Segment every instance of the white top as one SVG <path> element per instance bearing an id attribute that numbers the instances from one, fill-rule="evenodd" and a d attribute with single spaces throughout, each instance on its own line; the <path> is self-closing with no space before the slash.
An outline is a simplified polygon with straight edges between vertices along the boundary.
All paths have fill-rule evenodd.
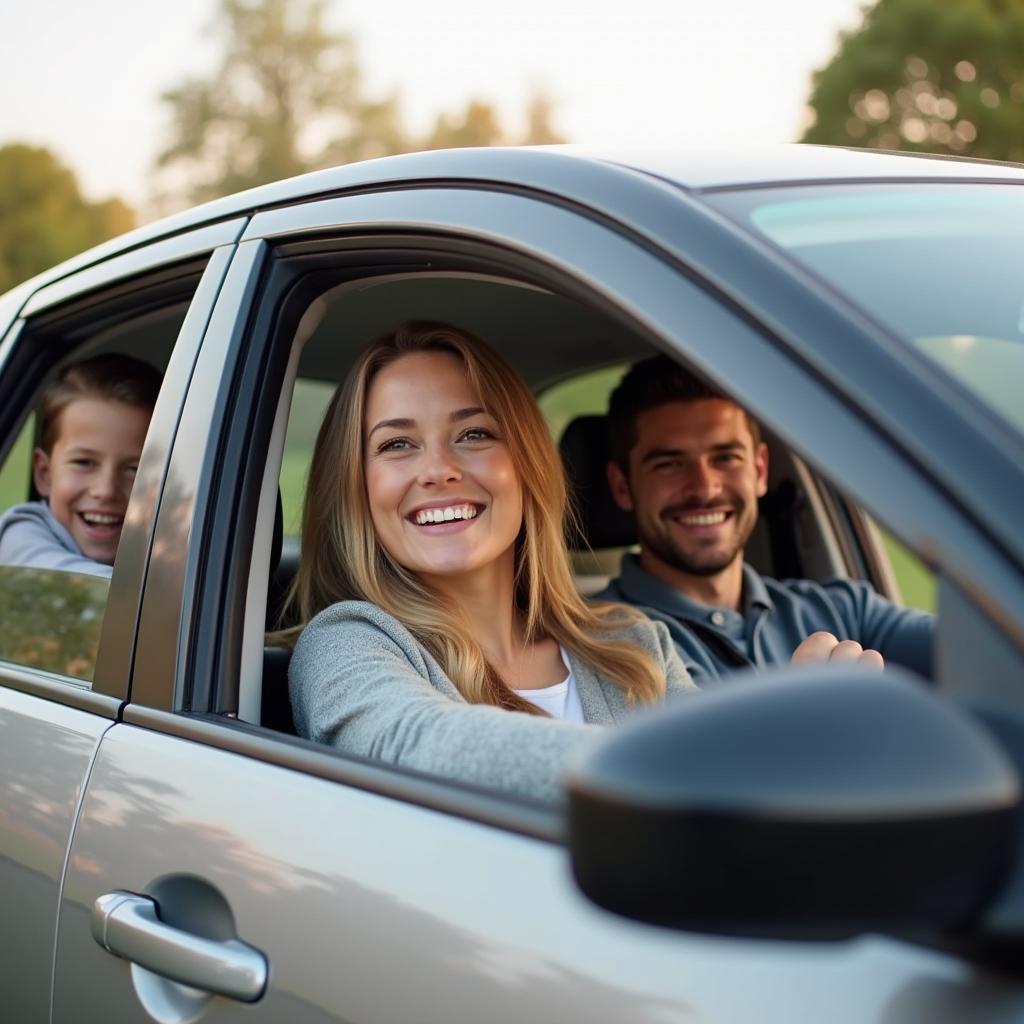
<path id="1" fill-rule="evenodd" d="M 545 711 L 553 718 L 576 722 L 584 722 L 583 710 L 572 668 L 565 650 L 559 645 L 560 654 L 568 674 L 564 680 L 550 686 L 534 689 L 514 690 L 515 693 Z"/>

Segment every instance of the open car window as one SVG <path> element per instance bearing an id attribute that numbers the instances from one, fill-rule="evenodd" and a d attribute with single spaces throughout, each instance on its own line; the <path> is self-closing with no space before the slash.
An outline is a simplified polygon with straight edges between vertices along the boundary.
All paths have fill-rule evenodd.
<path id="1" fill-rule="evenodd" d="M 306 312 L 294 312 L 292 321 L 304 324 L 296 333 L 281 394 L 260 505 L 263 535 L 268 537 L 269 563 L 252 574 L 249 589 L 250 611 L 247 617 L 247 669 L 242 683 L 251 700 L 241 702 L 243 716 L 285 733 L 293 730 L 287 691 L 288 652 L 263 632 L 296 624 L 285 603 L 301 558 L 316 555 L 300 551 L 301 514 L 312 451 L 327 403 L 358 353 L 377 335 L 405 319 L 442 320 L 468 329 L 495 344 L 532 385 L 556 443 L 562 441 L 580 419 L 603 418 L 610 394 L 629 365 L 658 351 L 642 337 L 577 300 L 512 280 L 473 274 L 421 272 L 360 280 L 358 288 L 346 283 L 317 293 Z M 838 536 L 846 526 L 834 508 L 835 496 L 778 438 L 768 437 L 772 453 L 771 487 L 758 529 L 747 547 L 747 557 L 764 575 L 823 578 L 847 575 L 853 567 L 846 554 L 851 540 Z M 601 537 L 587 535 L 586 523 L 596 487 L 605 491 L 603 463 L 587 467 L 588 481 L 572 480 L 579 467 L 566 465 L 585 532 L 569 536 L 577 587 L 585 594 L 598 593 L 617 573 L 622 555 L 633 547 L 635 537 L 627 536 L 609 546 Z M 563 446 L 563 457 L 571 461 L 570 449 Z M 280 451 L 279 467 L 272 453 Z"/>
<path id="2" fill-rule="evenodd" d="M 67 499 L 55 503 L 38 491 L 32 467 L 42 442 L 38 400 L 63 367 L 99 356 L 128 355 L 159 376 L 167 365 L 203 268 L 198 262 L 187 272 L 168 281 L 166 273 L 135 282 L 131 297 L 120 287 L 83 303 L 73 301 L 28 318 L 21 326 L 19 347 L 25 382 L 20 391 L 20 425 L 7 445 L 7 454 L 0 471 L 0 512 L 5 518 L 4 556 L 0 568 L 0 619 L 5 624 L 0 641 L 0 662 L 37 671 L 79 686 L 92 687 L 98 658 L 118 537 L 123 535 L 134 486 L 124 481 L 137 473 L 134 445 L 118 447 L 117 498 L 98 497 L 76 479 Z M 63 472 L 79 474 L 110 454 L 89 449 L 71 449 Z M 82 535 L 104 534 L 95 551 L 82 549 Z M 131 416 L 142 431 L 150 416 L 146 409 Z M 89 424 L 103 426 L 98 417 L 107 407 L 100 401 Z M 132 447 L 130 462 L 124 462 L 128 447 Z M 64 422 L 64 412 L 57 417 L 58 425 Z"/>

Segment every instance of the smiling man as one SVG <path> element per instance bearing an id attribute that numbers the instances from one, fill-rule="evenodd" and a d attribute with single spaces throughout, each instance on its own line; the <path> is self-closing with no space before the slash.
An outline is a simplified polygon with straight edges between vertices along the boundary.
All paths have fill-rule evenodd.
<path id="1" fill-rule="evenodd" d="M 613 450 L 607 477 L 615 503 L 634 514 L 640 552 L 624 556 L 621 574 L 597 598 L 633 604 L 668 624 L 678 650 L 697 682 L 709 682 L 742 668 L 765 668 L 793 661 L 854 661 L 879 668 L 887 660 L 930 678 L 934 617 L 887 601 L 864 582 L 848 580 L 775 580 L 761 576 L 744 561 L 744 548 L 758 520 L 758 500 L 767 490 L 768 452 L 755 422 L 744 409 L 663 355 L 635 364 L 612 394 L 608 417 Z"/>

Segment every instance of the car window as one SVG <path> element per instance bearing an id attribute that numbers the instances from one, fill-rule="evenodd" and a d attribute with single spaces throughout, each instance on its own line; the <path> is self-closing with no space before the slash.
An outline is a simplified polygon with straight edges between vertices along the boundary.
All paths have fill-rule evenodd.
<path id="1" fill-rule="evenodd" d="M 476 332 L 493 340 L 496 335 L 510 361 L 532 384 L 556 444 L 574 420 L 606 414 L 609 396 L 632 361 L 654 353 L 640 338 L 633 339 L 630 359 L 604 359 L 589 337 L 611 331 L 609 326 L 597 330 L 587 309 L 576 313 L 581 322 L 574 336 L 570 312 L 575 304 L 563 300 L 556 317 L 541 305 L 531 329 L 534 344 L 527 347 L 511 332 L 503 339 L 498 326 L 505 322 L 498 311 L 523 304 L 523 296 L 513 283 L 427 278 L 421 279 L 389 280 L 354 291 L 328 295 L 320 324 L 302 342 L 276 484 L 280 495 L 283 544 L 271 567 L 265 618 L 272 637 L 261 661 L 262 723 L 290 732 L 287 691 L 287 656 L 281 649 L 276 628 L 295 625 L 283 604 L 300 562 L 301 510 L 313 447 L 327 404 L 357 353 L 390 323 L 401 321 L 404 308 L 419 313 L 421 289 L 432 287 L 431 318 L 461 323 L 482 307 L 490 308 L 493 323 L 472 322 Z M 749 561 L 768 575 L 806 575 L 815 579 L 844 574 L 849 570 L 833 533 L 842 528 L 818 496 L 816 478 L 778 439 L 769 438 L 773 450 L 771 492 L 780 499 L 766 508 L 746 550 Z M 589 528 L 595 497 L 602 503 L 597 515 L 604 518 L 612 501 L 604 484 L 604 461 L 576 490 L 585 533 L 570 542 L 576 584 L 585 595 L 600 592 L 617 573 L 623 553 L 635 543 L 632 535 L 612 544 Z M 781 564 L 779 551 L 789 550 L 800 564 Z M 789 504 L 781 498 L 791 490 L 803 497 Z"/>
<path id="2" fill-rule="evenodd" d="M 0 572 L 0 661 L 41 671 L 79 685 L 92 685 L 110 587 L 113 561 L 126 528 L 127 513 L 155 395 L 198 279 L 195 275 L 172 285 L 137 282 L 138 296 L 127 301 L 122 293 L 96 297 L 84 308 L 72 303 L 27 319 L 20 338 L 26 386 L 8 393 L 8 402 L 22 401 L 21 420 L 0 472 Z M 41 397 L 53 393 L 54 382 L 70 367 L 93 367 L 89 381 L 68 385 L 72 397 L 52 416 L 49 441 L 39 412 Z M 42 494 L 33 468 L 44 451 L 48 491 Z M 125 397 L 123 402 L 94 390 L 105 380 Z M 124 375 L 127 368 L 140 376 L 134 384 Z"/>
<path id="3" fill-rule="evenodd" d="M 1024 217 L 1024 188 L 1007 185 L 981 184 L 826 186 L 813 188 L 769 190 L 755 196 L 723 196 L 718 198 L 752 227 L 842 291 L 913 344 L 915 348 L 964 385 L 1024 435 L 1024 404 L 1020 399 L 1020 382 L 1024 377 L 1024 280 L 1020 274 L 1024 245 L 1018 227 Z"/>

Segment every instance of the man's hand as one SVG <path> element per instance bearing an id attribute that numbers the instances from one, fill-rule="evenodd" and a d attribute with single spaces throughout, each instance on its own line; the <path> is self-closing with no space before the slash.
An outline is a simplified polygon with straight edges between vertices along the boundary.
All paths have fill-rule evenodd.
<path id="1" fill-rule="evenodd" d="M 795 651 L 791 659 L 792 663 L 828 662 L 854 664 L 871 670 L 880 671 L 884 668 L 884 662 L 880 653 L 872 649 L 865 650 L 858 642 L 849 640 L 839 641 L 833 634 L 823 631 L 819 631 L 812 634 L 803 641 Z"/>

